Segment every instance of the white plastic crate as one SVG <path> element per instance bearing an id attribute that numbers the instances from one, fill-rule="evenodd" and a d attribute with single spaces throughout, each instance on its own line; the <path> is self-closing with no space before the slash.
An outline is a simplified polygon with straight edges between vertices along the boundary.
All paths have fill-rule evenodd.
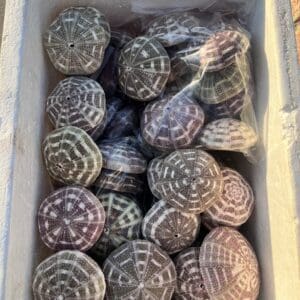
<path id="1" fill-rule="evenodd" d="M 182 1 L 156 0 L 100 0 L 96 1 L 58 0 L 7 0 L 6 5 L 0 64 L 1 75 L 0 102 L 0 299 L 11 300 L 32 299 L 31 289 L 32 273 L 37 264 L 49 254 L 40 241 L 37 233 L 36 214 L 40 202 L 49 191 L 48 179 L 43 163 L 40 149 L 42 140 L 48 130 L 44 111 L 46 97 L 61 77 L 51 65 L 42 46 L 42 34 L 53 19 L 62 9 L 71 5 L 91 5 L 98 8 L 108 16 L 112 22 L 118 22 L 124 15 L 128 16 L 131 11 L 131 3 L 136 9 L 148 2 L 148 7 L 171 7 L 184 4 L 206 8 L 208 0 L 186 0 Z M 300 258 L 299 254 L 300 174 L 299 105 L 300 101 L 299 66 L 297 62 L 295 43 L 289 1 L 279 0 L 258 0 L 254 12 L 250 19 L 250 28 L 253 35 L 253 52 L 257 90 L 255 105 L 262 144 L 262 154 L 258 165 L 246 169 L 256 194 L 256 208 L 253 216 L 244 232 L 255 248 L 260 264 L 262 275 L 262 282 L 260 300 L 300 300 Z M 235 5 L 243 6 L 250 1 L 227 0 Z"/>

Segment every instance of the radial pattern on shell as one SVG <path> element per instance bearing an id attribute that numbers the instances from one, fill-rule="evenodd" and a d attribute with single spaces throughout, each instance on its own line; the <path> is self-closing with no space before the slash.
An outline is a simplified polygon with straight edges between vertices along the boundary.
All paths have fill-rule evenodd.
<path id="1" fill-rule="evenodd" d="M 229 30 L 221 30 L 211 35 L 203 46 L 199 49 L 199 53 L 198 53 L 201 66 L 208 72 L 216 72 L 222 70 L 230 65 L 235 62 L 236 58 L 240 55 L 244 55 L 249 50 L 250 46 L 250 41 L 249 36 L 244 33 L 239 31 Z"/>
<path id="2" fill-rule="evenodd" d="M 59 82 L 58 84 L 47 99 L 47 112 L 50 119 L 55 128 L 58 128 L 71 125 L 78 127 L 88 132 L 94 129 L 105 121 L 106 105 L 105 95 L 103 90 L 99 83 L 86 77 L 69 77 Z"/>
<path id="3" fill-rule="evenodd" d="M 223 179 L 220 168 L 213 157 L 204 151 L 196 149 L 183 149 L 173 152 L 164 159 L 161 169 L 161 175 L 157 176 L 156 187 L 162 199 L 175 208 L 184 212 L 196 214 L 203 212 L 215 202 L 220 196 L 223 190 Z"/>
<path id="4" fill-rule="evenodd" d="M 93 185 L 97 191 L 102 192 L 105 190 L 110 190 L 118 192 L 126 193 L 135 195 L 143 191 L 143 181 L 135 174 L 130 174 L 118 171 L 108 170 L 103 168 L 99 176 L 96 180 Z"/>
<path id="5" fill-rule="evenodd" d="M 64 250 L 57 253 L 44 260 L 36 269 L 34 275 L 33 288 L 34 300 L 77 300 L 103 300 L 104 298 L 106 287 L 104 276 L 98 265 L 88 256 L 81 252 Z"/>
<path id="6" fill-rule="evenodd" d="M 168 47 L 176 45 L 187 41 L 196 33 L 195 28 L 202 28 L 200 25 L 200 20 L 196 17 L 188 13 L 179 13 L 173 13 L 158 17 L 151 22 L 147 31 L 145 35 L 156 38 L 163 46 Z M 203 38 L 207 37 L 203 33 Z M 199 39 L 199 33 L 198 36 Z"/>
<path id="7" fill-rule="evenodd" d="M 260 282 L 260 278 L 257 259 L 253 250 L 248 242 L 237 230 L 226 227 L 218 227 L 209 233 L 206 237 L 201 247 L 200 254 L 200 268 L 205 287 L 211 299 L 220 299 L 224 300 L 239 299 L 257 299 L 259 291 Z"/>
<path id="8" fill-rule="evenodd" d="M 100 259 L 101 260 L 105 259 L 111 252 L 125 242 L 137 239 L 140 237 L 140 231 L 143 218 L 142 212 L 136 202 L 131 198 L 118 193 L 111 193 L 97 193 L 97 195 L 104 208 L 106 215 L 106 220 L 103 234 L 91 250 L 91 254 Z"/>
<path id="9" fill-rule="evenodd" d="M 175 263 L 177 274 L 177 288 L 174 295 L 174 300 L 209 300 L 209 297 L 206 291 L 203 283 L 203 279 L 200 268 L 200 248 L 193 247 L 186 249 L 179 253 L 175 259 Z"/>
<path id="10" fill-rule="evenodd" d="M 253 210 L 254 206 L 254 197 L 252 189 L 243 177 L 236 171 L 232 169 L 228 168 L 223 168 L 222 173 L 224 180 L 224 187 L 223 192 L 220 198 L 210 207 L 202 214 L 208 224 L 213 227 L 220 225 L 237 227 L 241 225 L 247 221 L 251 214 Z"/>
<path id="11" fill-rule="evenodd" d="M 233 98 L 245 90 L 247 87 L 250 75 L 242 70 L 242 66 L 235 63 L 217 72 L 204 72 L 203 76 L 200 77 L 199 80 L 195 80 L 191 85 L 194 91 L 194 94 L 197 99 L 207 104 L 217 104 Z"/>
<path id="12" fill-rule="evenodd" d="M 120 54 L 118 66 L 119 83 L 122 90 L 126 95 L 134 99 L 142 101 L 149 101 L 157 97 L 163 90 L 167 82 L 170 72 L 170 60 L 166 51 L 160 43 L 156 39 L 144 37 L 138 37 L 125 45 Z"/>
<path id="13" fill-rule="evenodd" d="M 224 118 L 208 123 L 201 132 L 199 137 L 199 141 L 201 144 L 209 149 L 220 150 L 233 151 L 242 152 L 256 145 L 258 137 L 253 128 L 252 128 L 247 124 L 245 122 L 229 118 Z"/>
<path id="14" fill-rule="evenodd" d="M 39 209 L 38 216 L 38 222 L 40 234 L 43 241 L 49 248 L 56 250 L 61 250 L 65 249 L 85 251 L 92 247 L 99 238 L 103 230 L 105 219 L 105 213 L 103 207 L 95 195 L 86 189 L 81 187 L 71 186 L 73 187 L 65 187 L 51 193 L 42 203 Z"/>
<path id="15" fill-rule="evenodd" d="M 144 139 L 151 145 L 162 151 L 170 150 L 187 147 L 193 142 L 200 131 L 204 122 L 204 114 L 199 104 L 185 94 L 181 93 L 176 95 L 169 95 L 161 100 L 148 104 L 143 113 L 141 123 L 141 128 Z"/>
<path id="16" fill-rule="evenodd" d="M 153 206 L 144 217 L 142 229 L 143 236 L 148 240 L 158 245 L 169 254 L 172 254 L 180 251 L 188 247 L 196 240 L 200 227 L 200 216 L 192 214 L 184 213 L 168 205 L 162 200 L 153 205 Z"/>
<path id="17" fill-rule="evenodd" d="M 67 185 L 74 184 L 85 186 L 91 185 L 96 179 L 100 173 L 102 166 L 102 156 L 100 150 L 86 132 L 76 127 L 68 126 L 53 131 L 49 134 L 47 136 L 43 143 L 43 151 L 46 167 L 50 175 L 54 180 Z"/>
<path id="18" fill-rule="evenodd" d="M 110 40 L 110 28 L 108 23 L 105 19 L 104 15 L 94 8 L 90 7 L 72 7 L 63 11 L 59 15 L 49 27 L 44 36 L 44 45 L 51 61 L 56 69 L 62 73 L 68 75 L 86 75 L 94 73 L 100 67 L 103 60 L 105 50 Z"/>
<path id="19" fill-rule="evenodd" d="M 206 121 L 206 123 L 220 119 L 227 118 L 238 118 L 241 114 L 248 103 L 247 104 L 247 100 L 248 94 L 246 94 L 246 91 L 242 91 L 242 92 L 231 99 L 225 101 L 217 104 L 213 104 L 209 105 L 210 104 L 200 103 L 200 104 L 203 109 L 205 113 Z"/>
<path id="20" fill-rule="evenodd" d="M 176 272 L 174 264 L 167 254 L 157 246 L 148 241 L 140 240 L 136 240 L 123 245 L 111 253 L 105 262 L 103 268 L 107 284 L 107 292 L 106 296 L 108 300 L 112 299 L 133 300 L 140 299 L 167 300 L 171 300 L 173 294 L 176 286 Z"/>
<path id="21" fill-rule="evenodd" d="M 148 163 L 147 173 L 147 177 L 148 185 L 153 195 L 157 198 L 161 198 L 160 194 L 156 186 L 161 175 L 163 160 L 159 158 L 155 158 Z"/>

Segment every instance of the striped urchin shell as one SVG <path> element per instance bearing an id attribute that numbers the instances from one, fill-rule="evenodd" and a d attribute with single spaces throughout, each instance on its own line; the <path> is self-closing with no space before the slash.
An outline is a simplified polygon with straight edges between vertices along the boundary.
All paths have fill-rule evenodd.
<path id="1" fill-rule="evenodd" d="M 204 111 L 205 111 L 206 121 L 213 121 L 218 119 L 227 118 L 233 118 L 239 116 L 242 112 L 245 106 L 246 102 L 246 97 L 245 90 L 234 97 L 233 98 L 217 104 L 213 104 L 209 105 L 210 104 L 200 103 L 200 104 Z"/>
<path id="2" fill-rule="evenodd" d="M 214 227 L 220 225 L 237 227 L 241 225 L 247 221 L 251 214 L 253 210 L 254 206 L 254 197 L 252 189 L 243 177 L 236 171 L 232 169 L 228 168 L 222 169 L 222 173 L 224 180 L 224 187 L 223 192 L 220 198 L 210 207 L 204 212 L 203 217 L 208 221 L 206 222 L 210 224 Z"/>
<path id="3" fill-rule="evenodd" d="M 198 55 L 200 62 L 201 66 L 208 72 L 216 72 L 221 70 L 225 68 L 234 63 L 238 55 L 242 55 L 246 53 L 250 47 L 250 40 L 248 35 L 243 32 L 236 30 L 222 30 L 214 33 L 210 37 L 205 43 L 199 50 Z"/>
<path id="4" fill-rule="evenodd" d="M 65 249 L 85 251 L 91 248 L 99 238 L 103 230 L 105 219 L 105 213 L 103 207 L 95 195 L 83 187 L 71 186 L 73 187 L 65 187 L 51 193 L 42 203 L 39 209 L 38 216 L 38 224 L 41 237 L 44 243 L 50 248 L 54 250 L 61 250 Z"/>
<path id="5" fill-rule="evenodd" d="M 64 250 L 57 253 L 45 260 L 35 269 L 33 284 L 33 292 L 35 300 L 76 300 L 100 300 L 104 299 L 106 285 L 103 273 L 97 263 L 84 253 L 77 251 Z"/>
<path id="6" fill-rule="evenodd" d="M 137 145 L 138 150 L 142 153 L 147 160 L 150 160 L 157 156 L 158 156 L 162 153 L 154 147 L 148 144 L 143 137 L 140 129 L 135 132 L 136 137 Z"/>
<path id="7" fill-rule="evenodd" d="M 161 100 L 148 104 L 143 113 L 141 123 L 142 134 L 147 143 L 162 151 L 170 150 L 187 147 L 192 144 L 192 143 L 200 131 L 204 122 L 204 112 L 198 103 L 183 93 L 175 95 L 169 95 Z"/>
<path id="8" fill-rule="evenodd" d="M 142 231 L 144 237 L 148 240 L 158 245 L 169 254 L 173 254 L 182 250 L 190 246 L 195 240 L 200 229 L 200 216 L 192 214 L 184 213 L 168 205 L 162 200 L 160 200 L 148 211 L 143 220 Z"/>
<path id="9" fill-rule="evenodd" d="M 124 244 L 110 254 L 104 264 L 103 270 L 107 284 L 107 300 L 115 299 L 130 300 L 142 299 L 167 300 L 171 299 L 176 286 L 176 272 L 174 264 L 167 254 L 157 246 L 147 241 L 137 240 Z"/>
<path id="10" fill-rule="evenodd" d="M 242 74 L 242 70 L 240 68 L 237 64 L 233 64 L 220 71 L 216 72 L 205 72 L 202 78 L 197 81 L 193 84 L 194 92 L 195 97 L 199 100 L 205 103 L 210 104 L 217 104 L 233 98 L 245 90 L 247 82 L 246 76 L 248 79 L 250 74 Z"/>
<path id="11" fill-rule="evenodd" d="M 106 108 L 106 104 L 105 95 L 103 90 L 99 83 L 86 77 L 69 77 L 59 82 L 48 98 L 47 101 L 47 112 L 51 122 L 57 128 L 63 127 L 69 125 L 78 127 L 88 132 L 94 129 L 98 126 L 102 124 L 105 118 Z"/>
<path id="12" fill-rule="evenodd" d="M 253 250 L 249 243 L 237 230 L 226 227 L 218 227 L 210 232 L 206 237 L 200 249 L 200 268 L 205 287 L 211 299 L 221 299 L 225 300 L 238 299 L 257 299 L 260 283 L 260 278 L 257 259 Z"/>
<path id="13" fill-rule="evenodd" d="M 60 128 L 53 131 L 47 136 L 43 143 L 43 153 L 46 166 L 50 176 L 57 181 L 64 184 L 76 184 L 84 186 L 88 186 L 92 184 L 99 175 L 102 167 L 102 156 L 100 150 L 86 132 L 79 128 L 71 126 Z"/>
<path id="14" fill-rule="evenodd" d="M 156 186 L 161 176 L 162 168 L 163 164 L 163 160 L 159 158 L 153 158 L 155 159 L 151 160 L 148 166 L 147 173 L 147 178 L 149 187 L 153 195 L 157 198 L 161 198 L 160 194 Z"/>
<path id="15" fill-rule="evenodd" d="M 97 191 L 110 190 L 131 194 L 137 194 L 143 191 L 143 182 L 139 179 L 138 175 L 125 173 L 124 172 L 102 169 L 101 173 L 94 183 L 93 185 L 95 186 Z"/>
<path id="16" fill-rule="evenodd" d="M 200 260 L 199 262 L 200 254 L 200 248 L 192 247 L 194 248 L 189 248 L 179 253 L 175 260 L 175 264 L 177 273 L 177 288 L 174 295 L 174 300 L 209 300 L 209 297 L 206 291 L 203 283 L 203 279 L 200 268 Z"/>
<path id="17" fill-rule="evenodd" d="M 223 179 L 220 168 L 214 158 L 204 151 L 196 149 L 182 149 L 172 153 L 163 160 L 163 164 L 161 168 L 161 173 L 156 182 L 156 187 L 162 199 L 166 201 L 170 205 L 179 210 L 184 212 L 196 214 L 203 212 L 215 202 L 220 197 L 223 190 Z"/>
<path id="18" fill-rule="evenodd" d="M 130 145 L 126 141 L 122 141 L 117 142 L 114 140 L 105 140 L 98 144 L 101 150 L 103 157 L 103 167 L 106 169 L 133 174 L 140 174 L 145 172 L 147 167 L 147 162 L 143 156 L 135 147 Z"/>
<path id="19" fill-rule="evenodd" d="M 119 61 L 119 67 L 118 71 L 119 79 L 119 83 L 122 90 L 126 95 L 136 100 L 145 101 L 149 101 L 157 97 L 163 90 L 167 82 L 170 72 L 170 60 L 166 51 L 160 43 L 156 39 L 144 37 L 138 37 L 125 45 L 120 54 Z"/>
<path id="20" fill-rule="evenodd" d="M 200 20 L 194 16 L 188 13 L 174 13 L 158 17 L 152 21 L 149 25 L 146 35 L 152 37 L 156 38 L 163 46 L 168 47 L 176 45 L 184 42 L 190 39 L 192 34 L 196 32 L 193 31 L 195 27 L 200 27 Z"/>
<path id="21" fill-rule="evenodd" d="M 94 73 L 100 67 L 103 60 L 105 50 L 108 45 L 110 38 L 110 28 L 108 23 L 105 19 L 104 15 L 94 8 L 90 7 L 70 7 L 59 14 L 56 20 L 49 27 L 44 36 L 44 45 L 51 61 L 56 69 L 62 73 L 68 75 L 86 75 Z"/>
<path id="22" fill-rule="evenodd" d="M 140 237 L 140 230 L 143 218 L 142 211 L 133 199 L 118 193 L 99 193 L 97 195 L 103 206 L 107 216 L 103 233 L 100 238 L 91 250 L 90 253 L 100 260 L 104 260 L 111 252 L 125 242 L 137 239 Z"/>
<path id="23" fill-rule="evenodd" d="M 258 137 L 254 130 L 250 126 L 245 123 L 241 121 L 229 118 L 224 118 L 212 122 L 206 125 L 202 131 L 200 135 L 199 140 L 201 144 L 209 149 L 217 150 L 221 150 L 242 152 L 254 146 L 258 142 Z"/>
<path id="24" fill-rule="evenodd" d="M 103 133 L 106 127 L 107 123 L 107 113 L 106 110 L 102 121 L 97 127 L 96 127 L 88 132 L 88 133 L 94 141 L 98 140 L 99 138 Z"/>

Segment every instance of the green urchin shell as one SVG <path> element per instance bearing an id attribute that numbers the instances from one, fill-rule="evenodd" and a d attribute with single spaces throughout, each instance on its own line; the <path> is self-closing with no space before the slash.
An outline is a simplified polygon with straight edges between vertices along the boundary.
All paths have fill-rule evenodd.
<path id="1" fill-rule="evenodd" d="M 43 143 L 43 152 L 45 164 L 50 176 L 56 181 L 67 185 L 76 184 L 84 186 L 88 186 L 92 184 L 99 175 L 102 167 L 102 155 L 98 147 L 86 132 L 79 128 L 71 126 L 67 126 L 55 130 L 48 134 Z"/>

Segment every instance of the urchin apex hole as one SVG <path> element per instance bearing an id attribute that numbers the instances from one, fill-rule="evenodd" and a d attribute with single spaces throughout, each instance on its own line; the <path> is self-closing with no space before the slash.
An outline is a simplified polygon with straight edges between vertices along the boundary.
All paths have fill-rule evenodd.
<path id="1" fill-rule="evenodd" d="M 68 96 L 65 98 L 69 101 L 71 98 L 72 97 Z"/>
<path id="2" fill-rule="evenodd" d="M 63 169 L 63 167 L 59 162 L 56 166 L 58 167 L 56 168 Z"/>
<path id="3" fill-rule="evenodd" d="M 69 48 L 74 48 L 75 46 L 75 44 L 73 43 L 69 43 Z"/>
<path id="4" fill-rule="evenodd" d="M 192 180 L 192 181 L 196 181 L 196 180 L 195 176 Z"/>
<path id="5" fill-rule="evenodd" d="M 177 238 L 180 236 L 178 234 L 174 234 L 174 237 Z"/>

